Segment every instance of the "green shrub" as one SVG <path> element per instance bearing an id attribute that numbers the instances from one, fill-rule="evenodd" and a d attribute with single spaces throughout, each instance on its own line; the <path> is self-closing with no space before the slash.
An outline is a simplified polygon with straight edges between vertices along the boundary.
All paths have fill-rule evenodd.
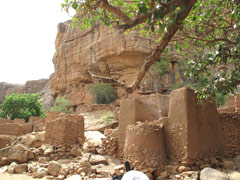
<path id="1" fill-rule="evenodd" d="M 111 84 L 99 83 L 101 84 L 96 84 L 96 85 L 91 87 L 90 89 L 90 93 L 93 95 L 94 99 L 94 103 L 101 104 L 108 104 L 114 101 L 116 97 L 116 93 L 114 88 Z"/>
<path id="2" fill-rule="evenodd" d="M 220 93 L 217 93 L 215 97 L 216 106 L 219 107 L 223 106 L 225 103 L 227 99 L 228 95 L 224 95 Z"/>
<path id="3" fill-rule="evenodd" d="M 51 111 L 56 111 L 66 113 L 70 113 L 70 110 L 69 109 L 71 105 L 71 101 L 68 99 L 59 97 L 56 99 L 56 103 L 55 103 L 56 105 L 51 108 Z"/>
<path id="4" fill-rule="evenodd" d="M 42 104 L 40 100 L 40 96 L 37 94 L 16 94 L 14 93 L 7 96 L 6 96 L 2 104 L 1 103 L 1 108 L 0 117 L 4 118 L 8 118 L 12 120 L 16 118 L 26 119 L 25 120 L 27 123 L 29 118 L 31 116 L 39 116 L 44 117 L 46 116 L 45 111 Z"/>
<path id="5" fill-rule="evenodd" d="M 112 113 L 110 112 L 108 112 L 103 116 L 101 118 L 104 122 L 107 126 L 108 125 L 115 121 L 116 121 L 116 120 Z"/>

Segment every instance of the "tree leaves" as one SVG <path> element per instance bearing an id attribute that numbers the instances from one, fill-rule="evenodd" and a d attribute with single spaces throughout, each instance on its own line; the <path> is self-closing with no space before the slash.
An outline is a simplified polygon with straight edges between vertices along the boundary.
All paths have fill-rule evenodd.
<path id="1" fill-rule="evenodd" d="M 43 109 L 43 107 L 40 101 L 40 98 L 38 94 L 17 94 L 13 93 L 5 97 L 5 98 L 1 106 L 1 110 L 2 112 L 0 113 L 1 117 L 5 118 L 9 118 L 12 120 L 16 118 L 21 118 L 26 120 L 27 122 L 29 118 L 31 116 L 40 116 L 44 117 L 45 116 L 45 112 Z"/>
<path id="2" fill-rule="evenodd" d="M 147 4 L 142 3 L 139 3 L 138 6 L 140 13 L 145 14 L 147 14 L 148 13 L 148 9 L 146 5 Z"/>

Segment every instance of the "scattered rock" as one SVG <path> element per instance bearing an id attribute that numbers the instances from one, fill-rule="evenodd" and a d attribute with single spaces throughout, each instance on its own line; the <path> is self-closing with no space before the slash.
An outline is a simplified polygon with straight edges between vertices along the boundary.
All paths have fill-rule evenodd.
<path id="1" fill-rule="evenodd" d="M 12 162 L 8 168 L 7 172 L 11 174 L 14 174 L 15 170 L 15 168 L 18 164 L 16 162 Z"/>
<path id="2" fill-rule="evenodd" d="M 8 166 L 4 166 L 0 168 L 0 173 L 4 173 L 7 172 L 8 168 Z"/>
<path id="3" fill-rule="evenodd" d="M 40 169 L 36 169 L 38 170 L 32 174 L 33 176 L 33 178 L 41 178 L 47 175 L 48 175 L 48 169 L 44 168 L 38 168 Z"/>
<path id="4" fill-rule="evenodd" d="M 240 155 L 239 155 L 237 156 L 233 159 L 233 160 L 236 165 L 240 171 Z"/>
<path id="5" fill-rule="evenodd" d="M 40 157 L 38 161 L 40 163 L 45 164 L 43 163 L 48 163 L 51 159 L 48 157 Z"/>
<path id="6" fill-rule="evenodd" d="M 48 144 L 46 144 L 42 146 L 42 148 L 44 151 L 43 155 L 44 153 L 44 156 L 48 156 L 53 153 L 54 149 L 53 151 L 53 146 Z"/>
<path id="7" fill-rule="evenodd" d="M 58 176 L 58 174 L 61 168 L 61 166 L 58 162 L 52 161 L 51 161 L 48 166 L 48 171 L 50 175 L 54 176 Z"/>
<path id="8" fill-rule="evenodd" d="M 233 171 L 228 173 L 229 179 L 230 180 L 240 180 L 240 172 L 236 171 Z"/>
<path id="9" fill-rule="evenodd" d="M 169 175 L 167 171 L 165 171 L 161 173 L 160 176 L 157 177 L 157 180 L 163 180 L 167 179 Z"/>
<path id="10" fill-rule="evenodd" d="M 237 168 L 237 167 L 233 161 L 232 161 L 227 160 L 223 161 L 223 168 L 227 170 L 236 170 Z"/>
<path id="11" fill-rule="evenodd" d="M 220 171 L 210 168 L 205 168 L 201 171 L 200 175 L 200 179 L 203 180 L 228 180 L 228 175 Z"/>
<path id="12" fill-rule="evenodd" d="M 180 166 L 178 169 L 178 172 L 183 173 L 181 172 L 189 171 L 192 169 L 189 167 L 184 166 Z"/>
<path id="13" fill-rule="evenodd" d="M 105 156 L 93 154 L 90 158 L 90 163 L 93 165 L 101 164 L 108 165 L 108 163 L 105 157 Z"/>
<path id="14" fill-rule="evenodd" d="M 30 134 L 27 134 L 23 136 L 21 136 L 21 144 L 25 145 L 29 147 L 36 148 L 41 146 L 44 141 L 45 137 L 45 131 L 41 132 L 34 132 Z"/>
<path id="15" fill-rule="evenodd" d="M 71 149 L 71 153 L 70 151 L 71 155 L 76 156 L 82 156 L 82 149 L 77 145 L 76 145 Z"/>
<path id="16" fill-rule="evenodd" d="M 82 180 L 82 177 L 79 175 L 74 175 L 69 177 L 65 180 Z"/>
<path id="17" fill-rule="evenodd" d="M 219 166 L 219 162 L 215 157 L 211 157 L 210 159 L 210 163 L 212 167 L 218 167 Z"/>
<path id="18" fill-rule="evenodd" d="M 16 161 L 20 163 L 27 162 L 29 160 L 34 158 L 33 152 L 26 147 L 21 144 L 16 144 L 18 145 L 10 146 L 9 146 L 0 150 L 0 157 L 7 157 L 7 160 L 10 162 Z"/>
<path id="19" fill-rule="evenodd" d="M 24 164 L 20 164 L 15 166 L 14 170 L 16 174 L 20 174 L 28 171 L 28 166 L 25 162 Z"/>

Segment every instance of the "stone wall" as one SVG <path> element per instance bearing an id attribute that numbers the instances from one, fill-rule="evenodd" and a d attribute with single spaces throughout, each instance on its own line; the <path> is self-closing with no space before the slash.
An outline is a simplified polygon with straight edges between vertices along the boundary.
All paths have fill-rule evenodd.
<path id="1" fill-rule="evenodd" d="M 70 147 L 75 144 L 83 144 L 84 140 L 84 119 L 82 116 L 76 115 L 66 114 L 60 113 L 62 114 L 52 112 L 47 115 L 45 130 L 46 130 L 45 142 L 52 145 Z"/>
<path id="2" fill-rule="evenodd" d="M 221 140 L 223 148 L 223 152 L 224 156 L 228 157 L 232 157 L 237 154 L 240 154 L 240 114 L 238 113 L 220 113 L 219 117 L 221 122 L 221 128 L 222 126 L 221 133 Z"/>
<path id="3" fill-rule="evenodd" d="M 35 121 L 34 123 L 30 121 L 27 123 L 26 124 L 24 119 L 16 119 L 12 120 L 0 118 L 0 149 L 4 147 L 14 138 L 18 136 L 20 136 L 36 131 L 37 127 L 39 127 L 39 121 Z M 41 121 L 45 121 L 44 119 Z M 31 116 L 30 119 L 32 118 Z"/>
<path id="4" fill-rule="evenodd" d="M 27 124 L 29 123 L 24 124 L 14 123 L 0 123 L 0 134 L 3 135 L 8 135 L 19 136 L 32 132 L 32 124 Z"/>
<path id="5" fill-rule="evenodd" d="M 227 99 L 225 105 L 219 108 L 218 107 L 218 112 L 221 113 L 232 113 L 236 112 L 240 113 L 240 95 L 238 92 L 235 96 L 233 95 L 229 95 Z"/>

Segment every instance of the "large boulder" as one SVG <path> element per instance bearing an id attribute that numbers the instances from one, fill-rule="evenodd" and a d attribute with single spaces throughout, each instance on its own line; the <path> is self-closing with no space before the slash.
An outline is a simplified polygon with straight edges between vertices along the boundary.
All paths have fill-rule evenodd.
<path id="1" fill-rule="evenodd" d="M 21 144 L 16 144 L 18 145 L 10 146 L 9 146 L 0 150 L 0 158 L 6 157 L 9 162 L 11 162 L 15 161 L 20 163 L 27 162 L 29 160 L 34 158 L 34 155 L 32 151 L 23 145 Z"/>
<path id="2" fill-rule="evenodd" d="M 34 132 L 30 134 L 27 134 L 23 136 L 21 136 L 20 143 L 29 147 L 34 148 L 40 147 L 43 143 L 45 139 L 45 133 L 44 131 L 42 132 L 36 132 L 36 133 Z"/>
<path id="3" fill-rule="evenodd" d="M 4 148 L 4 146 L 5 148 L 7 144 L 11 144 L 10 143 L 14 138 L 15 140 L 15 136 L 7 135 L 0 135 L 0 149 Z"/>
<path id="4" fill-rule="evenodd" d="M 50 175 L 54 176 L 58 176 L 58 174 L 61 168 L 61 166 L 58 162 L 52 161 L 51 161 L 48 166 L 48 171 Z"/>
<path id="5" fill-rule="evenodd" d="M 200 179 L 203 180 L 228 180 L 228 176 L 227 174 L 217 170 L 210 168 L 205 168 L 201 171 L 200 175 Z"/>

